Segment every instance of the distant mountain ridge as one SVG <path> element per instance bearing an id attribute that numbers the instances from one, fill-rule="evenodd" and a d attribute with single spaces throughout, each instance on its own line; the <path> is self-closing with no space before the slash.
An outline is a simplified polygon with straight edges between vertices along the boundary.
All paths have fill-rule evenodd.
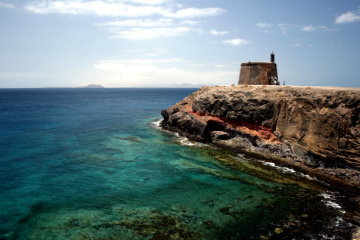
<path id="1" fill-rule="evenodd" d="M 89 84 L 89 85 L 82 87 L 85 88 L 105 88 L 101 85 L 97 84 Z"/>

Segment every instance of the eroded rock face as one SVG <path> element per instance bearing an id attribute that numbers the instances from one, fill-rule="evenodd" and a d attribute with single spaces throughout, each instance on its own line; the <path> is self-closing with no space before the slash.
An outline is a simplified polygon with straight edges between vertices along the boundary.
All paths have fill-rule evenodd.
<path id="1" fill-rule="evenodd" d="M 236 86 L 218 87 L 204 87 L 173 106 L 162 111 L 163 118 L 162 127 L 169 130 L 177 132 L 194 140 L 213 144 L 240 152 L 254 154 L 265 158 L 282 160 L 287 163 L 315 169 L 322 173 L 333 175 L 336 169 L 342 169 L 334 174 L 343 175 L 346 180 L 347 176 L 355 185 L 359 185 L 360 155 L 360 91 L 356 89 L 352 90 L 347 90 L 312 88 L 304 88 L 272 86 Z"/>

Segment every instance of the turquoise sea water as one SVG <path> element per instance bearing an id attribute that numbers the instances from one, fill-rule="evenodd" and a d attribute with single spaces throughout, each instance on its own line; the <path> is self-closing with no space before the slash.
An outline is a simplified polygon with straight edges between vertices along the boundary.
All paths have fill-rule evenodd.
<path id="1" fill-rule="evenodd" d="M 349 239 L 349 235 L 339 230 L 346 225 L 342 217 L 343 211 L 337 203 L 329 201 L 332 195 L 317 187 L 312 187 L 307 178 L 288 170 L 273 167 L 256 160 L 251 160 L 200 144 L 193 143 L 172 133 L 162 131 L 158 126 L 161 119 L 161 110 L 174 104 L 197 89 L 1 89 L 0 94 L 0 239 Z"/>

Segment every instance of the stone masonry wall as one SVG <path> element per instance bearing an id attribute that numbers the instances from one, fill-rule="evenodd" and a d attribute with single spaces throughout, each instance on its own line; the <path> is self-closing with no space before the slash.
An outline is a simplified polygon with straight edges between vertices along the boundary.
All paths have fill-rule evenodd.
<path id="1" fill-rule="evenodd" d="M 239 80 L 238 84 L 241 85 L 272 85 L 271 81 L 269 80 L 269 76 L 273 76 L 278 78 L 277 69 L 277 67 L 275 63 L 267 62 L 250 62 L 246 63 L 242 63 L 241 66 Z"/>

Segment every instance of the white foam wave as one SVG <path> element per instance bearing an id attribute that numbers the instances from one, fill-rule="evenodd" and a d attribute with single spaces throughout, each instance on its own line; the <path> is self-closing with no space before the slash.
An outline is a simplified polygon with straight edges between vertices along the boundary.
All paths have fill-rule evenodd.
<path id="1" fill-rule="evenodd" d="M 181 137 L 178 135 L 179 140 L 181 144 L 182 145 L 186 146 L 199 147 L 210 147 L 209 145 L 202 143 L 194 141 L 191 140 L 185 137 Z"/>
<path id="2" fill-rule="evenodd" d="M 323 240 L 336 240 L 336 236 L 329 236 L 326 234 L 322 234 L 324 235 L 319 235 L 321 236 Z"/>
<path id="3" fill-rule="evenodd" d="M 162 129 L 160 125 L 160 123 L 163 121 L 160 119 L 158 120 L 153 121 L 150 123 L 154 128 L 158 129 Z"/>
<path id="4" fill-rule="evenodd" d="M 286 167 L 282 167 L 278 166 L 274 163 L 270 162 L 263 162 L 263 165 L 265 165 L 273 167 L 281 171 L 281 172 L 288 173 L 295 173 L 296 171 L 292 169 Z"/>
<path id="5" fill-rule="evenodd" d="M 162 128 L 161 129 L 160 123 L 163 121 L 161 120 L 157 120 L 150 123 L 157 129 L 165 132 L 174 135 L 175 141 L 180 143 L 181 145 L 195 147 L 205 147 L 214 148 L 206 144 L 194 141 L 191 140 L 186 137 L 180 136 L 180 134 L 176 132 L 169 131 Z"/>
<path id="6" fill-rule="evenodd" d="M 317 181 L 317 179 L 305 174 L 298 172 L 297 172 L 293 169 L 286 167 L 281 167 L 276 165 L 275 163 L 269 162 L 259 161 L 264 165 L 269 166 L 274 168 L 278 170 L 283 173 L 287 173 L 296 174 L 294 175 L 302 177 L 304 178 L 308 178 L 306 179 Z"/>
<path id="7" fill-rule="evenodd" d="M 321 200 L 324 202 L 327 207 L 330 207 L 338 210 L 343 213 L 346 213 L 339 204 L 335 202 L 335 198 L 332 194 L 325 192 L 323 193 L 322 193 L 319 195 L 325 199 Z"/>
<path id="8" fill-rule="evenodd" d="M 318 180 L 314 177 L 312 177 L 306 174 L 300 173 L 296 173 L 298 174 L 302 177 L 307 178 L 307 179 L 316 181 Z"/>
<path id="9" fill-rule="evenodd" d="M 324 193 L 320 194 L 320 196 L 324 197 L 322 198 L 329 200 L 327 199 L 331 199 L 332 196 L 330 194 L 324 192 Z"/>

